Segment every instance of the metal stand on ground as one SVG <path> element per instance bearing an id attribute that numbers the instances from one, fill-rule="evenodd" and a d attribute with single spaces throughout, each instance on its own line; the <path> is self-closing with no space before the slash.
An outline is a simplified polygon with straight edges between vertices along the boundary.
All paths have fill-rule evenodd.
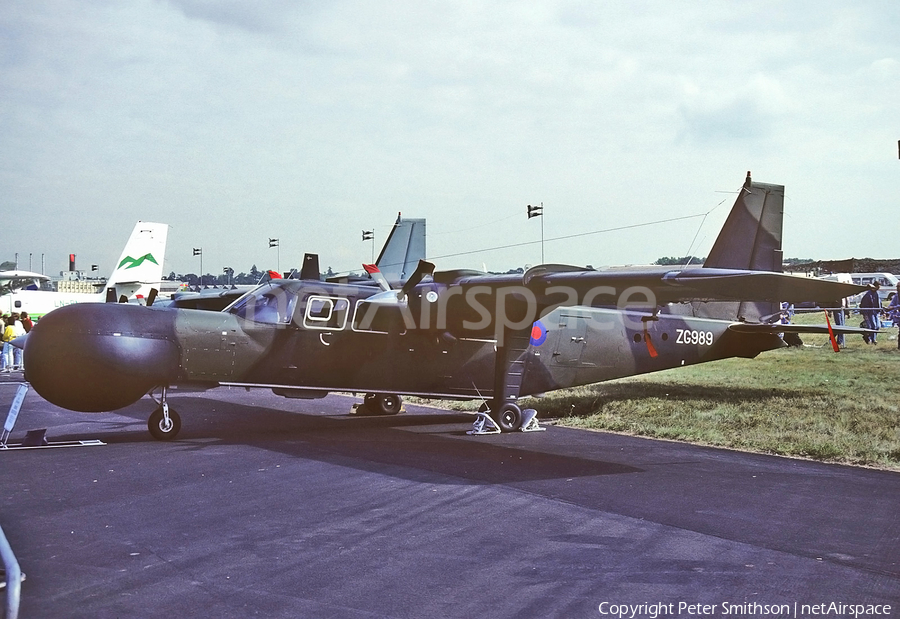
<path id="1" fill-rule="evenodd" d="M 82 446 L 105 445 L 102 441 L 96 440 L 61 441 L 57 442 L 48 442 L 46 438 L 46 429 L 27 431 L 25 439 L 22 443 L 9 445 L 8 439 L 15 426 L 19 412 L 25 397 L 29 389 L 29 383 L 19 383 L 16 395 L 13 400 L 0 436 L 0 451 L 7 451 L 51 447 L 63 447 Z"/>

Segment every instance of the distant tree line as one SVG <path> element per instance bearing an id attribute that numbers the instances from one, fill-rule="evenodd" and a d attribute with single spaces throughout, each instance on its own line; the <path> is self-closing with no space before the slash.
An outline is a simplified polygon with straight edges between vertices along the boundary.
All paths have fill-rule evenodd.
<path id="1" fill-rule="evenodd" d="M 694 256 L 684 256 L 682 257 L 662 257 L 656 260 L 653 264 L 658 265 L 670 266 L 675 265 L 685 265 L 689 264 L 694 265 L 702 265 L 705 261 L 705 257 L 702 258 Z"/>
<path id="2" fill-rule="evenodd" d="M 194 273 L 179 274 L 172 270 L 168 276 L 164 276 L 162 280 L 185 282 L 191 287 L 202 286 L 256 285 L 267 276 L 267 271 L 260 271 L 254 263 L 248 272 L 235 273 L 229 272 L 216 275 L 208 273 L 201 276 Z M 337 275 L 329 265 L 322 277 L 329 278 Z M 290 273 L 296 269 L 290 269 L 280 274 L 284 276 Z"/>

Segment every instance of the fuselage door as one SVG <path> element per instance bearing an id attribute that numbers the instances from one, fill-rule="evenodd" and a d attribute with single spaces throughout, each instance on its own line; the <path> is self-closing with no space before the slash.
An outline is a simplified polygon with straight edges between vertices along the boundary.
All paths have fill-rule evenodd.
<path id="1" fill-rule="evenodd" d="M 560 312 L 559 316 L 558 329 L 558 337 L 553 355 L 553 364 L 564 366 L 577 366 L 581 364 L 581 360 L 587 344 L 587 322 L 584 316 L 573 313 Z"/>

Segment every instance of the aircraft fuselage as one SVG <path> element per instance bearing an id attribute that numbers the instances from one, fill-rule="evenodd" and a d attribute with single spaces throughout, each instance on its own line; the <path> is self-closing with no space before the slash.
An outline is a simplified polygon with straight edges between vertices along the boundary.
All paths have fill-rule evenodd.
<path id="1" fill-rule="evenodd" d="M 394 308 L 387 308 L 387 317 L 367 321 L 365 302 L 379 292 L 374 287 L 289 281 L 262 286 L 224 312 L 147 307 L 127 304 L 71 305 L 48 314 L 29 335 L 25 354 L 27 378 L 42 396 L 61 407 L 87 412 L 113 410 L 131 404 L 155 387 L 182 384 L 262 386 L 291 397 L 319 396 L 331 391 L 409 394 L 427 397 L 469 399 L 494 396 L 497 349 L 516 361 L 521 370 L 519 396 L 735 356 L 751 356 L 783 345 L 778 337 L 761 338 L 728 331 L 728 321 L 580 306 L 550 308 L 529 328 L 507 331 L 505 343 L 478 330 L 467 333 L 459 324 L 443 325 L 434 319 L 406 325 Z M 425 316 L 411 299 L 409 315 Z"/>

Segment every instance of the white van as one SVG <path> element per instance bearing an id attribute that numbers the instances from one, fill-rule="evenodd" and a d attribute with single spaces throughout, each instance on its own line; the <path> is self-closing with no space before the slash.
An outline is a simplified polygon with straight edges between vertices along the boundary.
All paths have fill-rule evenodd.
<path id="1" fill-rule="evenodd" d="M 852 283 L 858 285 L 868 285 L 877 281 L 880 285 L 879 296 L 883 304 L 894 296 L 898 282 L 898 277 L 890 273 L 879 272 L 879 273 L 838 273 L 820 277 L 825 280 Z M 857 304 L 862 294 L 849 298 L 851 305 Z"/>
<path id="2" fill-rule="evenodd" d="M 851 277 L 854 284 L 861 285 L 868 285 L 877 281 L 880 284 L 879 295 L 883 305 L 887 300 L 889 302 L 896 293 L 896 287 L 899 281 L 897 277 L 890 273 L 850 273 Z"/>

